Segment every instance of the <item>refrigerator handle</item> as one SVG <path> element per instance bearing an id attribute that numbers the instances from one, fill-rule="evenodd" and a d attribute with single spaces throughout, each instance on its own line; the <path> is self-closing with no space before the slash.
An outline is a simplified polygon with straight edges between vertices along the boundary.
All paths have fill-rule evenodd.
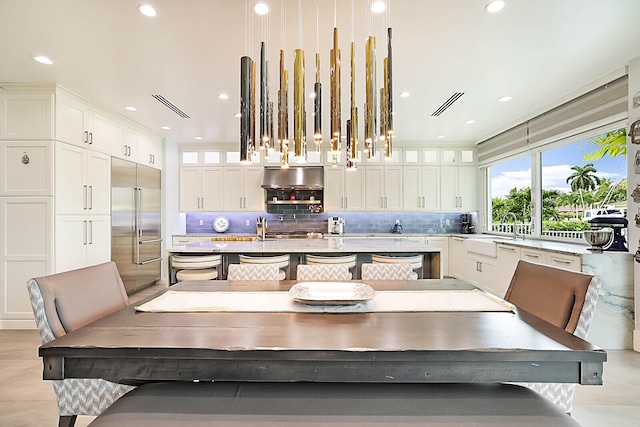
<path id="1" fill-rule="evenodd" d="M 135 202 L 135 213 L 134 217 L 135 225 L 135 235 L 136 237 L 134 243 L 135 247 L 134 254 L 135 258 L 134 263 L 139 264 L 140 258 L 140 249 L 141 219 L 140 217 L 142 192 L 140 188 L 134 188 Z"/>

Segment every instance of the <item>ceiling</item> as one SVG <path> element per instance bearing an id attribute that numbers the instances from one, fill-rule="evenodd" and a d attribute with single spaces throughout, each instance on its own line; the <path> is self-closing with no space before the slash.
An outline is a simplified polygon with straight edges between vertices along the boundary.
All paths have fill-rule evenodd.
<path id="1" fill-rule="evenodd" d="M 240 57 L 247 54 L 259 62 L 260 40 L 266 40 L 270 63 L 270 98 L 275 102 L 278 86 L 278 51 L 284 48 L 292 95 L 293 51 L 302 46 L 306 55 L 306 93 L 311 92 L 315 78 L 315 53 L 319 45 L 323 91 L 324 128 L 329 128 L 329 53 L 334 23 L 334 0 L 284 0 L 286 25 L 282 25 L 283 10 L 281 0 L 266 0 L 273 10 L 268 19 L 247 11 L 253 0 L 148 0 L 157 10 L 156 18 L 143 17 L 136 8 L 144 0 L 0 0 L 0 82 L 55 82 L 180 143 L 190 142 L 233 143 L 239 141 L 239 121 L 234 115 L 239 111 Z M 356 42 L 356 103 L 360 112 L 360 138 L 364 121 L 364 43 L 367 33 L 377 36 L 378 82 L 382 82 L 382 60 L 386 55 L 385 26 L 393 27 L 394 128 L 397 141 L 439 142 L 478 141 L 538 112 L 570 94 L 624 68 L 632 58 L 640 56 L 640 0 L 507 0 L 504 10 L 491 15 L 483 9 L 488 0 L 391 0 L 389 11 L 377 16 L 367 11 L 370 0 L 338 0 L 335 14 L 342 54 L 342 120 L 346 120 L 350 99 L 350 40 Z M 430 115 L 457 91 L 465 94 L 437 118 Z M 159 93 L 190 117 L 184 119 L 150 96 Z M 42 66 L 31 58 L 36 55 L 47 55 L 55 64 Z M 313 101 L 307 98 L 306 110 L 311 113 Z M 498 102 L 498 97 L 511 96 L 510 102 Z M 124 109 L 129 104 L 138 108 L 134 113 Z M 218 99 L 219 93 L 228 93 L 228 100 Z M 403 90 L 411 94 L 406 99 L 398 96 Z"/>

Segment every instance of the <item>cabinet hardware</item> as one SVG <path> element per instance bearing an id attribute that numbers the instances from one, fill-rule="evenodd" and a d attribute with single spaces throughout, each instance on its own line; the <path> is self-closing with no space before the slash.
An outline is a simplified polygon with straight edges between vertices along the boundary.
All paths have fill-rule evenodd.
<path id="1" fill-rule="evenodd" d="M 83 221 L 83 245 L 86 245 L 87 243 L 87 220 Z"/>
<path id="2" fill-rule="evenodd" d="M 84 131 L 84 143 L 88 143 L 88 131 Z"/>
<path id="3" fill-rule="evenodd" d="M 558 259 L 552 259 L 552 262 L 563 264 L 567 264 L 565 265 L 572 264 L 570 263 L 572 262 Z"/>
<path id="4" fill-rule="evenodd" d="M 22 158 L 22 163 L 26 165 L 30 163 L 30 159 L 27 153 L 25 152 L 24 151 Z"/>
<path id="5" fill-rule="evenodd" d="M 498 249 L 508 251 L 515 252 L 515 248 L 506 247 L 500 246 L 498 246 Z"/>
<path id="6" fill-rule="evenodd" d="M 88 199 L 88 192 L 87 185 L 83 185 L 83 209 L 85 210 L 87 209 Z"/>
<path id="7" fill-rule="evenodd" d="M 88 222 L 88 235 L 89 237 L 88 244 L 92 245 L 92 220 L 91 220 L 89 221 Z"/>
<path id="8" fill-rule="evenodd" d="M 206 208 L 205 207 L 205 204 L 204 199 L 205 201 L 204 197 L 201 198 L 202 202 L 202 209 Z"/>
<path id="9" fill-rule="evenodd" d="M 91 146 L 93 142 L 92 139 L 92 132 L 89 132 L 89 143 Z"/>
<path id="10" fill-rule="evenodd" d="M 92 186 L 88 186 L 88 209 L 91 210 L 92 210 L 93 206 L 92 199 Z"/>

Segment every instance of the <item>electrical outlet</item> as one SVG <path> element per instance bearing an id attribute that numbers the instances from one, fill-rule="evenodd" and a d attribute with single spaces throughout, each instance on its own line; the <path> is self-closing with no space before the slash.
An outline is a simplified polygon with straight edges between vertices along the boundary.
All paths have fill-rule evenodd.
<path id="1" fill-rule="evenodd" d="M 202 219 L 199 220 L 199 225 L 202 226 L 204 225 L 204 220 Z"/>
<path id="2" fill-rule="evenodd" d="M 245 226 L 250 226 L 250 220 L 247 219 L 245 222 Z"/>

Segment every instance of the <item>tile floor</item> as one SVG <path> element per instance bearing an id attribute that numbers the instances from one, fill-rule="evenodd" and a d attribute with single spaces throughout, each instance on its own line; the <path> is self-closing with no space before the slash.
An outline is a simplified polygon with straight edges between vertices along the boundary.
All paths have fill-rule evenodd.
<path id="1" fill-rule="evenodd" d="M 51 383 L 42 380 L 42 365 L 36 351 L 40 343 L 39 334 L 34 330 L 0 330 L 0 426 L 29 427 L 39 427 L 56 426 L 58 418 L 54 393 Z M 610 350 L 604 369 L 604 386 L 578 386 L 575 394 L 573 416 L 583 427 L 621 427 L 636 426 L 640 417 L 640 353 L 629 350 Z M 131 297 L 132 302 L 156 292 L 157 287 L 150 287 Z M 76 426 L 85 427 L 94 417 L 79 416 Z"/>

